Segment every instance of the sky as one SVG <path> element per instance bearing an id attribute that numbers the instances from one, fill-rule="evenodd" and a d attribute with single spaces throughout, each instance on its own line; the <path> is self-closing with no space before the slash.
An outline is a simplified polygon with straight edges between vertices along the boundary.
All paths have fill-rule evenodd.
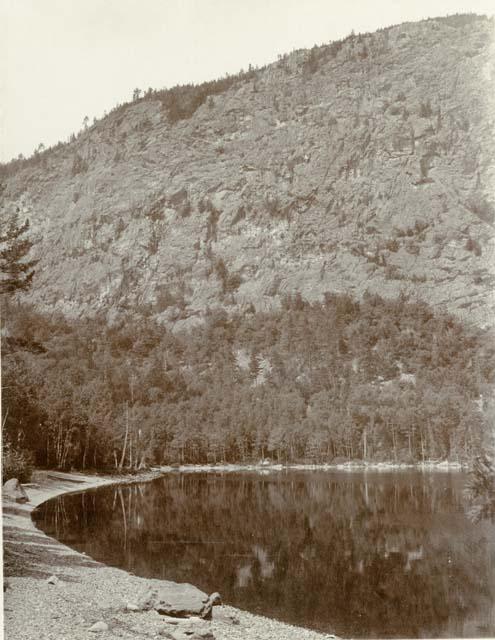
<path id="1" fill-rule="evenodd" d="M 276 60 L 280 54 L 346 37 L 352 30 L 359 33 L 402 22 L 457 13 L 472 12 L 492 15 L 495 11 L 495 0 L 283 0 L 0 0 L 0 161 L 7 161 L 21 153 L 28 157 L 40 143 L 50 146 L 82 128 L 83 117 L 100 117 L 119 103 L 130 100 L 134 88 L 159 88 L 211 79 Z"/>

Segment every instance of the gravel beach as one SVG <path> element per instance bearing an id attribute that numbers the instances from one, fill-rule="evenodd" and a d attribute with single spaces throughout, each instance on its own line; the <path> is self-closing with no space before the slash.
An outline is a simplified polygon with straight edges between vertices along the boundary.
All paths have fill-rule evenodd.
<path id="1" fill-rule="evenodd" d="M 194 618 L 182 620 L 169 618 L 154 611 L 129 611 L 127 605 L 134 602 L 152 586 L 156 585 L 159 581 L 137 577 L 119 569 L 108 567 L 59 543 L 38 530 L 31 519 L 31 513 L 36 506 L 56 495 L 121 482 L 150 480 L 157 475 L 151 472 L 137 477 L 107 477 L 51 472 L 36 472 L 31 485 L 24 485 L 30 501 L 24 505 L 3 499 L 4 572 L 7 588 L 4 594 L 4 637 L 8 640 L 65 640 L 160 638 L 202 640 L 278 640 L 282 639 L 309 640 L 335 639 L 333 635 L 323 634 L 289 625 L 227 606 L 214 606 L 212 622 Z"/>

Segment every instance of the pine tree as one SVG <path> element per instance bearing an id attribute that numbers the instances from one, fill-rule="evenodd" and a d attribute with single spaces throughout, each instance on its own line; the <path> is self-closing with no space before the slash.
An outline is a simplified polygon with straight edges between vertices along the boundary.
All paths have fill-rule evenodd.
<path id="1" fill-rule="evenodd" d="M 32 241 L 23 236 L 29 228 L 29 222 L 27 219 L 24 224 L 19 224 L 18 215 L 13 215 L 7 223 L 5 232 L 0 232 L 0 294 L 5 293 L 14 293 L 18 291 L 26 290 L 30 287 L 34 273 L 33 268 L 37 261 L 25 260 L 32 246 Z"/>

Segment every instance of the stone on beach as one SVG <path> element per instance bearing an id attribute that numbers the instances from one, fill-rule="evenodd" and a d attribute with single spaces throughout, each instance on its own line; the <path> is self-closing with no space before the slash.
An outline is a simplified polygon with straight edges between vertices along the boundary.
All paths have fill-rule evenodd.
<path id="1" fill-rule="evenodd" d="M 102 621 L 98 621 L 89 628 L 89 631 L 95 633 L 107 631 L 109 629 L 108 625 L 104 622 Z"/>
<path id="2" fill-rule="evenodd" d="M 193 616 L 197 616 L 203 619 L 210 619 L 213 605 L 221 603 L 220 595 L 216 592 L 209 597 L 208 595 L 192 585 L 186 583 L 181 584 L 165 584 L 157 588 L 150 588 L 138 604 L 139 610 L 146 610 L 153 609 L 162 615 L 180 618 L 187 618 Z"/>
<path id="3" fill-rule="evenodd" d="M 8 499 L 13 500 L 18 503 L 22 503 L 29 502 L 29 497 L 17 478 L 12 478 L 4 483 L 2 492 L 4 497 Z"/>
<path id="4" fill-rule="evenodd" d="M 57 585 L 59 581 L 59 579 L 57 576 L 53 575 L 47 579 L 47 583 L 51 585 Z"/>
<path id="5" fill-rule="evenodd" d="M 215 640 L 215 636 L 212 632 L 208 630 L 209 631 L 198 631 L 189 636 L 190 640 Z"/>
<path id="6" fill-rule="evenodd" d="M 167 638 L 170 640 L 215 640 L 215 636 L 213 632 L 207 629 L 198 629 L 191 628 L 187 629 L 182 629 L 171 631 L 166 629 L 162 629 L 159 633 L 160 636 Z"/>
<path id="7" fill-rule="evenodd" d="M 219 593 L 215 592 L 210 595 L 209 599 L 210 601 L 212 606 L 218 606 L 222 605 L 222 599 Z"/>

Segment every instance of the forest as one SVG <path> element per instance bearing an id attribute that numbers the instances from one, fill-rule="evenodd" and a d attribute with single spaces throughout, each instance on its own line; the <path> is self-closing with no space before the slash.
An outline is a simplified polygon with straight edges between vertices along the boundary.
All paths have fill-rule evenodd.
<path id="1" fill-rule="evenodd" d="M 454 318 L 403 295 L 392 301 L 370 294 L 358 301 L 345 294 L 327 293 L 322 301 L 310 304 L 299 293 L 285 298 L 280 309 L 262 313 L 250 308 L 240 315 L 228 315 L 222 310 L 210 310 L 203 324 L 186 333 L 174 332 L 149 318 L 123 319 L 110 325 L 102 318 L 71 320 L 55 314 L 45 315 L 14 300 L 5 300 L 2 333 L 4 454 L 12 453 L 10 462 L 67 469 L 122 470 L 181 463 L 257 462 L 263 458 L 278 462 L 336 463 L 349 460 L 398 462 L 447 461 L 471 464 L 486 447 L 494 414 L 495 342 L 493 332 L 463 325 Z"/>

